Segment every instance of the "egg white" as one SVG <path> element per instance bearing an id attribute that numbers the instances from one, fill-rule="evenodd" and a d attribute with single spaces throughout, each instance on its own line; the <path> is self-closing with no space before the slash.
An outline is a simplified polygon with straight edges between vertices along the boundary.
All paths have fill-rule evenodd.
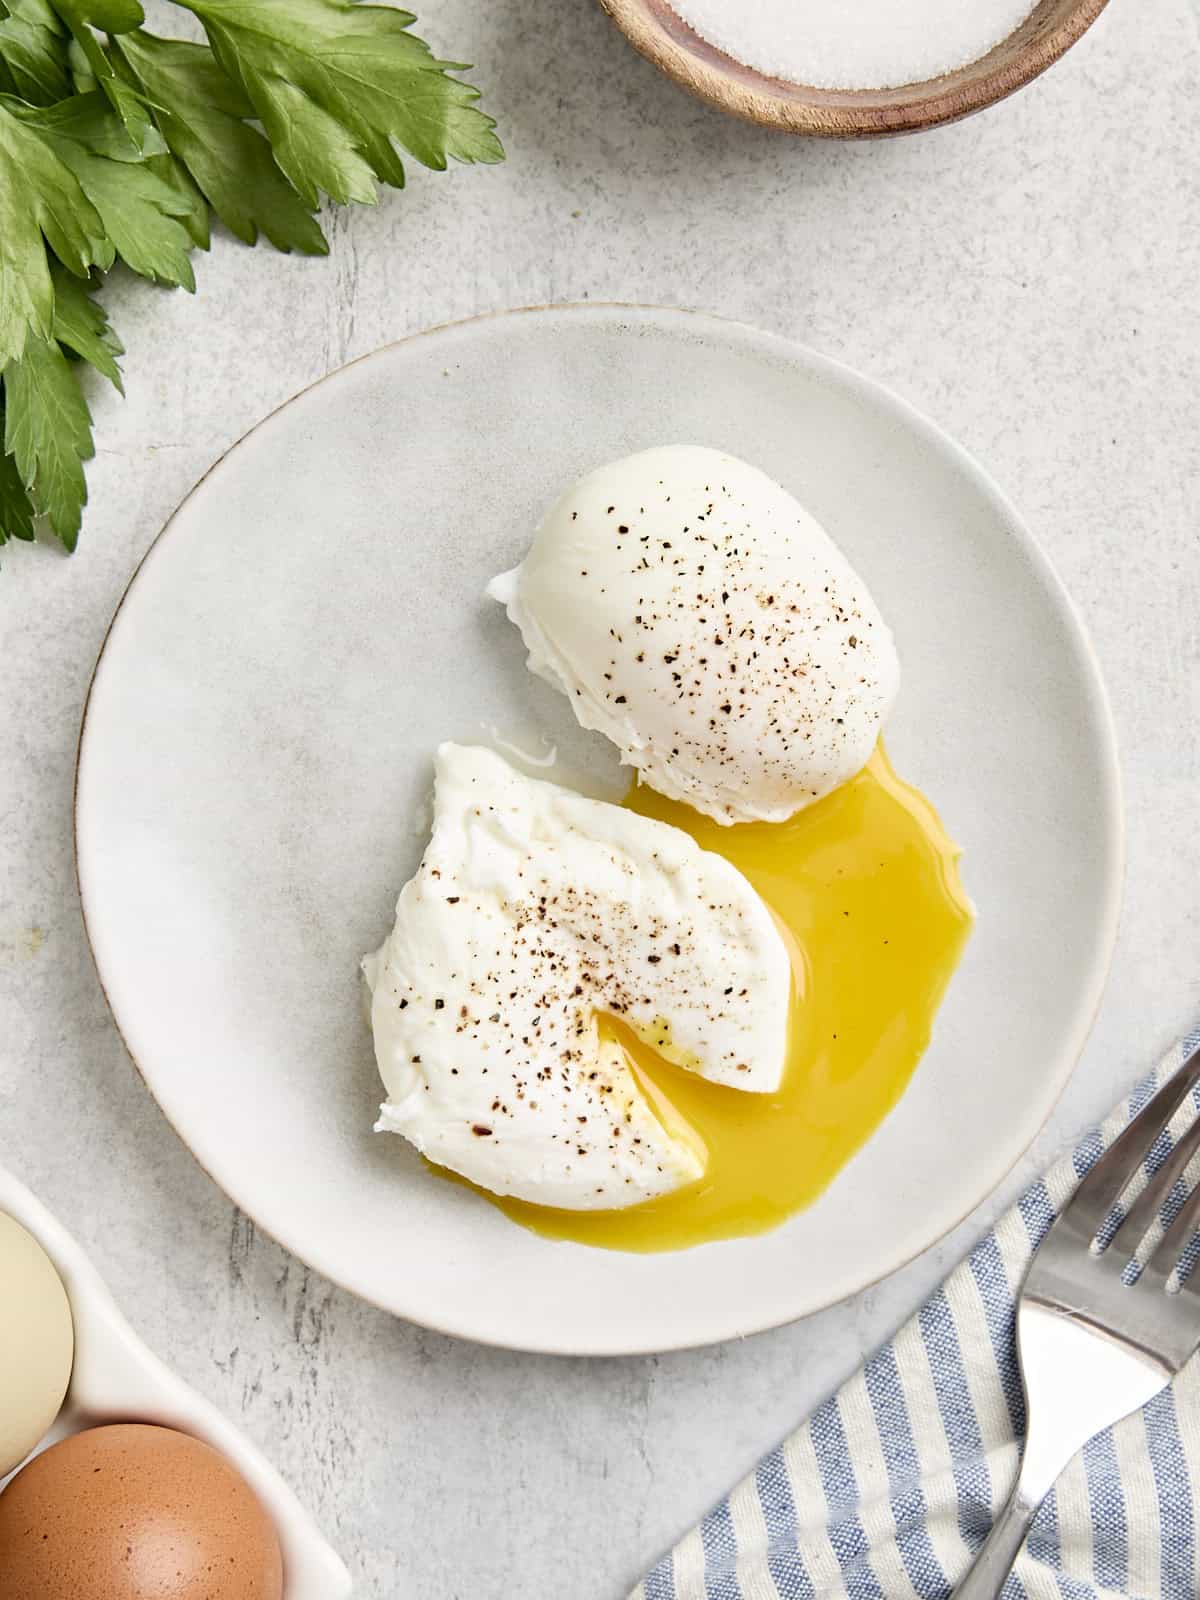
<path id="1" fill-rule="evenodd" d="M 821 526 L 789 493 L 759 470 L 725 453 L 692 445 L 650 449 L 593 471 L 567 492 L 544 519 L 522 564 L 489 586 L 523 635 L 530 669 L 563 691 L 583 727 L 603 732 L 652 787 L 724 823 L 783 820 L 829 793 L 866 765 L 899 687 L 895 642 L 865 586 Z"/>
<path id="2" fill-rule="evenodd" d="M 647 1101 L 617 1040 L 600 1036 L 598 1013 L 615 1015 L 670 1061 L 732 1088 L 765 1094 L 779 1087 L 785 1061 L 791 981 L 789 956 L 769 911 L 737 869 L 671 826 L 524 775 L 491 750 L 444 745 L 437 756 L 434 831 L 419 869 L 400 894 L 394 929 L 379 951 L 365 961 L 378 1066 L 387 1092 L 377 1127 L 402 1134 L 431 1160 L 498 1194 L 581 1211 L 630 1205 L 693 1183 L 704 1171 L 704 1151 L 682 1130 L 668 1131 Z"/>

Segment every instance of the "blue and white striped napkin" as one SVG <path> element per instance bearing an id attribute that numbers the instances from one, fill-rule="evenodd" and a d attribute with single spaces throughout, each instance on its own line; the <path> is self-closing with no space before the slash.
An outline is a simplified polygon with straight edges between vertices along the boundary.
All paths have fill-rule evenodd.
<path id="1" fill-rule="evenodd" d="M 961 1579 L 1014 1484 L 1026 1417 L 1014 1341 L 1015 1297 L 1037 1244 L 1084 1173 L 1200 1039 L 1200 1031 L 1178 1045 L 1103 1125 L 1032 1187 L 907 1325 L 701 1522 L 639 1585 L 630 1600 L 935 1600 L 942 1600 Z M 1191 1362 L 1168 1391 L 1091 1443 L 1071 1464 L 1043 1508 L 1005 1592 L 1006 1600 L 1098 1600 L 1193 1600 L 1200 1590 L 1200 1361 Z M 1147 1160 L 1147 1174 L 1162 1164 L 1174 1141 L 1165 1136 Z"/>

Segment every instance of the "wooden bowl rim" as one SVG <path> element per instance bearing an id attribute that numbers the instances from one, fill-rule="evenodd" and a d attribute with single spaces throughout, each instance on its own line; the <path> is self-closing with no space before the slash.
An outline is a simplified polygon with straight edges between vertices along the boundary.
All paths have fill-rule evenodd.
<path id="1" fill-rule="evenodd" d="M 1055 63 L 1083 35 L 1104 9 L 1108 0 L 1041 0 L 1014 33 L 979 60 L 943 76 L 887 90 L 829 90 L 773 78 L 722 53 L 677 16 L 668 0 L 599 0 L 602 7 L 640 53 L 680 85 L 712 105 L 747 121 L 795 134 L 839 138 L 879 137 L 923 130 L 958 120 L 988 107 L 1018 90 Z"/>

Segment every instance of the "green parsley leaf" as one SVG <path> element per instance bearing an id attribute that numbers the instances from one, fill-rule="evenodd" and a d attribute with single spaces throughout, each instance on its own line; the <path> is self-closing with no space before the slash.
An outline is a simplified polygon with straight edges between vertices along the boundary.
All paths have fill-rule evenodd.
<path id="1" fill-rule="evenodd" d="M 195 281 L 189 255 L 193 240 L 181 219 L 190 216 L 194 202 L 153 170 L 100 94 L 77 95 L 51 108 L 25 108 L 21 115 L 26 124 L 36 127 L 77 181 L 94 208 L 117 255 L 136 272 L 154 281 L 194 290 Z M 151 126 L 144 148 L 158 155 L 166 150 L 160 135 Z"/>
<path id="2" fill-rule="evenodd" d="M 11 537 L 28 542 L 34 539 L 34 512 L 12 456 L 0 449 L 0 547 Z M 4 407 L 2 387 L 0 390 L 0 438 L 3 438 Z"/>
<path id="3" fill-rule="evenodd" d="M 22 107 L 16 110 L 25 122 L 44 130 L 53 139 L 68 140 L 112 161 L 138 165 L 150 155 L 163 154 L 166 149 L 165 143 L 155 130 L 151 131 L 146 149 L 137 146 L 100 91 L 94 88 L 86 93 L 78 93 L 47 108 Z"/>
<path id="4" fill-rule="evenodd" d="M 171 188 L 184 209 L 175 213 L 196 247 L 208 251 L 211 240 L 209 205 L 185 167 L 172 153 L 147 157 L 146 166 L 158 177 Z"/>
<path id="5" fill-rule="evenodd" d="M 193 242 L 181 218 L 189 216 L 191 204 L 149 168 L 104 160 L 81 150 L 68 153 L 64 148 L 63 157 L 99 213 L 118 254 L 136 273 L 159 283 L 195 290 L 194 274 L 189 257 Z"/>
<path id="6" fill-rule="evenodd" d="M 118 34 L 134 30 L 144 23 L 145 15 L 139 0 L 56 0 L 59 5 L 69 5 L 81 22 L 108 34 Z"/>
<path id="7" fill-rule="evenodd" d="M 441 171 L 450 157 L 465 162 L 495 162 L 504 158 L 492 119 L 477 109 L 478 91 L 450 74 L 465 69 L 436 59 L 424 42 L 408 31 L 415 18 L 408 12 L 347 0 L 179 0 L 201 20 L 220 65 L 244 91 L 274 149 L 276 161 L 309 206 L 315 208 L 322 190 L 336 200 L 372 203 L 376 198 L 375 180 L 402 186 L 405 174 L 395 143 L 427 166 Z"/>
<path id="8" fill-rule="evenodd" d="M 69 551 L 76 546 L 86 494 L 84 464 L 93 454 L 91 421 L 77 363 L 84 360 L 120 389 L 120 343 L 91 292 L 95 277 L 120 259 L 152 281 L 194 288 L 190 250 L 209 245 L 210 207 L 238 237 L 252 244 L 262 235 L 280 249 L 322 254 L 328 248 L 315 213 L 324 193 L 338 201 L 376 202 L 378 184 L 404 186 L 402 151 L 435 170 L 451 161 L 492 162 L 504 159 L 492 119 L 477 109 L 478 92 L 458 76 L 466 67 L 438 59 L 411 30 L 412 14 L 354 0 L 176 0 L 200 18 L 210 45 L 155 38 L 144 31 L 140 0 L 0 0 L 0 541 L 32 538 L 37 517 L 44 517 Z"/>
<path id="9" fill-rule="evenodd" d="M 0 24 L 0 91 L 37 105 L 46 105 L 71 94 L 71 82 L 67 59 L 67 32 L 47 0 L 10 0 Z"/>
<path id="10" fill-rule="evenodd" d="M 7 96 L 0 96 L 0 366 L 21 356 L 28 336 L 48 338 L 52 330 L 53 292 L 45 246 L 47 239 L 62 263 L 78 276 L 86 276 L 93 266 L 110 267 L 115 256 L 99 213 L 42 129 L 25 120 L 27 115 L 45 114 Z"/>
<path id="11" fill-rule="evenodd" d="M 318 224 L 276 163 L 267 140 L 245 120 L 254 117 L 254 106 L 222 70 L 208 47 L 186 41 L 166 40 L 139 30 L 111 41 L 115 60 L 134 76 L 155 109 L 156 122 L 174 156 L 181 162 L 224 224 L 241 240 L 254 245 L 260 231 L 280 250 L 324 255 L 328 247 Z"/>
<path id="12" fill-rule="evenodd" d="M 85 94 L 99 90 L 99 85 L 86 55 L 75 39 L 71 37 L 68 44 L 68 64 L 75 91 L 80 94 Z"/>
<path id="13" fill-rule="evenodd" d="M 23 356 L 4 367 L 5 409 L 4 448 L 13 459 L 35 513 L 44 516 L 68 551 L 75 550 L 87 493 L 82 463 L 93 455 L 90 414 L 77 377 L 56 339 L 28 338 Z"/>
<path id="14" fill-rule="evenodd" d="M 92 299 L 85 285 L 56 267 L 53 271 L 55 299 L 54 312 L 54 334 L 57 340 L 102 374 L 123 394 L 123 385 L 116 359 L 123 353 L 123 346 L 113 331 L 103 308 Z"/>
<path id="15" fill-rule="evenodd" d="M 94 26 L 113 34 L 136 28 L 145 18 L 138 0 L 53 0 L 56 9 L 68 27 L 87 64 L 90 73 L 120 118 L 135 146 L 141 151 L 153 127 L 149 111 L 140 93 L 116 74 L 93 30 Z"/>

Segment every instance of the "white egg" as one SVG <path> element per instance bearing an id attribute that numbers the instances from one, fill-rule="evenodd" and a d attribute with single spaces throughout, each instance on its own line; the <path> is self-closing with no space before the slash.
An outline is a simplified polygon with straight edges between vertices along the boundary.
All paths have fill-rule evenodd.
<path id="1" fill-rule="evenodd" d="M 594 471 L 569 490 L 543 522 L 523 563 L 489 586 L 523 634 L 531 670 L 563 690 L 582 726 L 604 733 L 650 786 L 723 822 L 781 821 L 832 791 L 866 765 L 898 689 L 899 669 L 893 638 L 862 582 L 822 528 L 789 493 L 753 466 L 712 449 L 676 445 L 649 450 Z"/>
<path id="2" fill-rule="evenodd" d="M 394 930 L 365 965 L 378 1065 L 388 1095 L 377 1127 L 402 1134 L 431 1160 L 496 1193 L 563 1208 L 598 1209 L 629 1205 L 677 1189 L 702 1175 L 705 1155 L 684 1133 L 665 1129 L 643 1094 L 616 1039 L 601 1037 L 596 1014 L 615 1015 L 668 1059 L 715 1082 L 752 1092 L 771 1092 L 781 1082 L 787 1045 L 791 976 L 789 957 L 769 911 L 739 871 L 674 827 L 523 775 L 491 750 L 444 745 L 438 753 L 433 834 L 419 869 L 400 894 Z"/>

